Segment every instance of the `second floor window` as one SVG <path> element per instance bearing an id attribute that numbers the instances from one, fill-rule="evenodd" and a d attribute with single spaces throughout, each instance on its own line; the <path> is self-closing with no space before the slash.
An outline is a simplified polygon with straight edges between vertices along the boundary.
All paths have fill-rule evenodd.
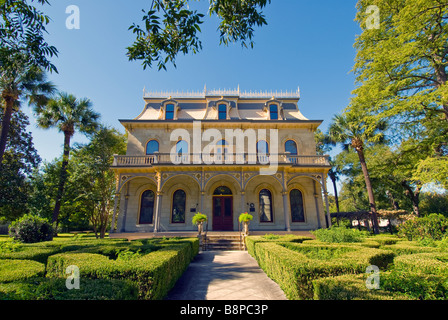
<path id="1" fill-rule="evenodd" d="M 266 155 L 269 153 L 269 149 L 268 144 L 265 140 L 261 140 L 257 142 L 257 154 Z"/>
<path id="2" fill-rule="evenodd" d="M 291 155 L 297 155 L 298 153 L 297 149 L 297 145 L 295 141 L 291 140 L 289 140 L 285 142 L 285 152 L 287 152 Z"/>
<path id="3" fill-rule="evenodd" d="M 174 104 L 168 104 L 166 105 L 165 118 L 167 120 L 173 120 L 174 118 Z"/>
<path id="4" fill-rule="evenodd" d="M 154 140 L 150 140 L 147 144 L 146 149 L 146 155 L 151 155 L 159 151 L 159 145 L 158 141 Z"/>
<path id="5" fill-rule="evenodd" d="M 179 155 L 187 155 L 188 153 L 188 144 L 185 140 L 181 140 L 177 142 L 176 147 L 176 153 Z"/>

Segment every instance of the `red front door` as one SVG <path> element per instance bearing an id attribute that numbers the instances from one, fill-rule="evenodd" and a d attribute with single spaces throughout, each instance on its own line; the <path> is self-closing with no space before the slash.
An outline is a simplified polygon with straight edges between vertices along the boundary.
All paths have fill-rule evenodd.
<path id="1" fill-rule="evenodd" d="M 233 196 L 213 196 L 213 231 L 233 231 Z"/>

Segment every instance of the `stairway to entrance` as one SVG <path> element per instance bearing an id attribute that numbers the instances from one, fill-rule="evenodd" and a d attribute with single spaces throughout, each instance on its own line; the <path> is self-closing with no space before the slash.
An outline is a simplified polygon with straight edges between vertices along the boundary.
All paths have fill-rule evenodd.
<path id="1" fill-rule="evenodd" d="M 208 232 L 202 236 L 201 243 L 202 251 L 224 250 L 229 251 L 242 251 L 246 249 L 243 242 L 243 236 L 238 232 Z"/>

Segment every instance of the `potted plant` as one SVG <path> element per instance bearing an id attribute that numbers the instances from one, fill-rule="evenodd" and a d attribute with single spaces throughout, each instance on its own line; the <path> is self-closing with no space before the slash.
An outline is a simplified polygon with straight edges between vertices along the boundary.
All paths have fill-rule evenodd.
<path id="1" fill-rule="evenodd" d="M 196 224 L 198 227 L 198 231 L 199 235 L 201 235 L 203 230 L 203 223 L 207 221 L 208 219 L 208 217 L 206 215 L 199 212 L 195 214 L 192 219 L 193 224 Z"/>
<path id="2" fill-rule="evenodd" d="M 248 227 L 251 220 L 253 220 L 253 216 L 251 215 L 246 212 L 241 214 L 240 214 L 239 218 L 239 222 L 243 224 L 243 234 L 248 235 L 249 233 L 249 229 Z"/>

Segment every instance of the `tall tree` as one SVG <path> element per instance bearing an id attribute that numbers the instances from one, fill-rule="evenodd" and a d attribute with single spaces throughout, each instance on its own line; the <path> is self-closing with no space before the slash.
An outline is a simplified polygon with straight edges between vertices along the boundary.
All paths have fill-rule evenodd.
<path id="1" fill-rule="evenodd" d="M 431 146 L 425 156 L 428 160 L 421 160 L 419 170 L 428 181 L 440 180 L 437 174 L 440 165 L 446 168 L 448 161 L 448 90 L 447 75 L 448 53 L 448 2 L 444 0 L 417 0 L 413 1 L 391 0 L 358 0 L 358 13 L 356 18 L 363 32 L 356 40 L 355 46 L 357 53 L 354 68 L 357 83 L 350 109 L 356 109 L 375 120 L 387 119 L 397 140 L 405 141 L 411 138 L 419 145 Z M 372 4 L 376 6 L 381 18 L 376 28 L 371 25 L 372 13 L 369 8 Z"/>
<path id="2" fill-rule="evenodd" d="M 197 11 L 189 9 L 189 0 L 153 0 L 148 11 L 141 10 L 145 13 L 143 17 L 144 29 L 134 23 L 129 29 L 136 35 L 136 40 L 127 50 L 128 60 L 142 60 L 143 68 L 152 67 L 152 63 L 157 63 L 159 69 L 166 69 L 166 64 L 170 62 L 175 65 L 176 56 L 180 53 L 186 54 L 190 52 L 197 53 L 203 48 L 198 35 L 201 31 L 200 26 L 203 22 L 204 14 Z M 233 42 L 240 42 L 243 47 L 253 47 L 254 27 L 266 25 L 267 23 L 262 10 L 271 0 L 209 0 L 209 16 L 215 15 L 219 20 L 220 43 L 226 45 Z"/>
<path id="3" fill-rule="evenodd" d="M 368 126 L 360 120 L 360 117 L 352 113 L 346 113 L 343 115 L 336 115 L 333 119 L 328 131 L 329 131 L 329 135 L 333 142 L 342 144 L 344 149 L 353 148 L 358 155 L 364 177 L 369 200 L 370 210 L 372 214 L 373 225 L 375 234 L 379 233 L 379 228 L 375 198 L 364 154 L 365 143 L 371 141 L 380 142 L 378 141 L 383 141 L 384 137 L 383 131 L 385 127 L 384 123 L 377 124 L 375 131 L 370 126 L 369 130 L 364 129 Z"/>
<path id="4" fill-rule="evenodd" d="M 9 139 L 7 144 L 0 176 L 0 217 L 3 217 L 10 221 L 14 220 L 27 212 L 27 206 L 31 190 L 30 182 L 33 171 L 37 168 L 41 160 L 35 148 L 34 147 L 31 134 L 26 130 L 29 124 L 28 117 L 19 110 L 12 115 L 11 124 L 9 128 Z M 4 116 L 0 113 L 0 120 Z"/>
<path id="5" fill-rule="evenodd" d="M 55 87 L 51 82 L 47 81 L 45 72 L 36 66 L 31 67 L 24 60 L 26 56 L 17 56 L 13 66 L 6 71 L 1 69 L 0 85 L 0 89 L 4 114 L 2 120 L 0 140 L 0 169 L 7 142 L 12 113 L 20 107 L 20 98 L 24 97 L 28 98 L 29 103 L 41 107 L 47 103 L 50 96 L 55 92 Z"/>
<path id="6" fill-rule="evenodd" d="M 58 53 L 56 48 L 48 44 L 44 39 L 45 27 L 50 21 L 49 17 L 28 2 L 35 2 L 41 5 L 49 4 L 47 0 L 2 0 L 0 5 L 0 94 L 3 100 L 2 106 L 4 110 L 0 140 L 0 167 L 3 159 L 11 118 L 14 108 L 19 106 L 19 99 L 27 96 L 32 97 L 31 102 L 35 100 L 42 102 L 38 96 L 52 92 L 54 88 L 51 84 L 45 81 L 44 71 L 58 71 L 49 59 Z"/>
<path id="7" fill-rule="evenodd" d="M 104 238 L 106 232 L 110 223 L 110 219 L 112 215 L 115 191 L 115 174 L 110 169 L 115 154 L 124 154 L 126 151 L 126 137 L 113 129 L 105 127 L 101 127 L 92 137 L 90 143 L 82 147 L 76 151 L 74 158 L 73 174 L 71 178 L 71 184 L 76 187 L 74 190 L 79 200 L 88 208 L 88 216 L 90 224 L 92 225 L 97 238 Z"/>
<path id="8" fill-rule="evenodd" d="M 69 161 L 70 151 L 70 141 L 76 131 L 87 134 L 94 132 L 98 127 L 98 122 L 100 115 L 92 110 L 92 105 L 90 100 L 85 98 L 77 99 L 74 95 L 66 93 L 59 93 L 59 97 L 55 99 L 50 100 L 45 108 L 35 108 L 38 115 L 37 122 L 40 127 L 45 128 L 57 127 L 64 135 L 63 159 L 61 168 L 60 177 L 55 206 L 53 211 L 52 222 L 57 225 L 61 205 L 61 201 L 64 191 L 64 186 L 67 179 L 67 166 Z"/>

